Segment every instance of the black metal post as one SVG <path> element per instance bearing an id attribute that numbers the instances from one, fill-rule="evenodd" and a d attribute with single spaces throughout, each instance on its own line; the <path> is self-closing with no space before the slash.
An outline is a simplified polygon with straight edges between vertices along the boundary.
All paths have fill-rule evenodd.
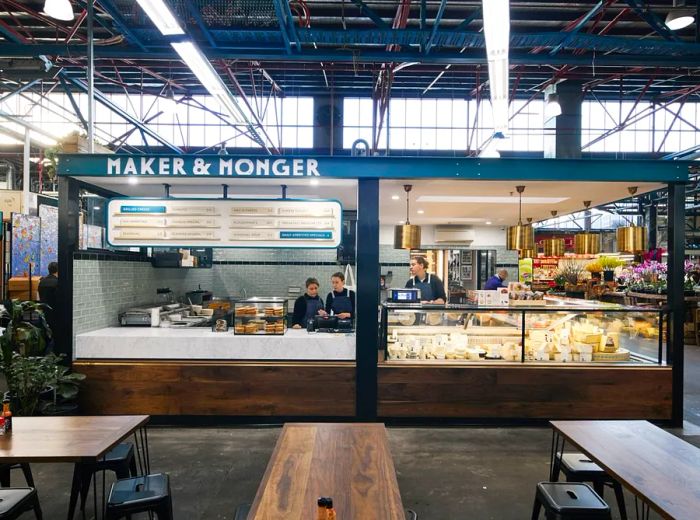
<path id="1" fill-rule="evenodd" d="M 649 198 L 650 204 L 645 213 L 645 217 L 647 229 L 648 239 L 648 249 L 657 249 L 657 205 L 653 198 Z"/>
<path id="2" fill-rule="evenodd" d="M 668 288 L 668 304 L 670 312 L 670 322 L 667 334 L 669 340 L 668 361 L 672 366 L 672 421 L 675 426 L 682 426 L 683 420 L 684 345 L 684 325 L 685 319 L 684 296 L 684 259 L 685 243 L 684 239 L 685 223 L 685 184 L 672 183 L 668 185 Z"/>
<path id="3" fill-rule="evenodd" d="M 360 179 L 358 183 L 358 212 L 356 252 L 357 256 L 356 335 L 356 403 L 357 417 L 362 420 L 373 420 L 377 417 L 378 337 L 378 306 L 380 297 L 379 232 L 379 179 Z"/>
<path id="4" fill-rule="evenodd" d="M 58 330 L 54 331 L 57 352 L 66 354 L 67 360 L 72 361 L 73 305 L 73 253 L 79 249 L 79 182 L 74 179 L 66 177 L 59 177 L 59 184 L 58 263 L 59 267 L 58 296 L 59 308 L 55 310 Z"/>

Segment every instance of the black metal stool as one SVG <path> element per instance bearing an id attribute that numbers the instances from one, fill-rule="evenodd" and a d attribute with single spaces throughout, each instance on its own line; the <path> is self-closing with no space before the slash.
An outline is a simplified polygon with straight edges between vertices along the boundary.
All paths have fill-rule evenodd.
<path id="1" fill-rule="evenodd" d="M 627 520 L 626 508 L 623 490 L 621 484 L 585 455 L 580 453 L 557 453 L 557 460 L 559 461 L 555 466 L 554 472 L 552 480 L 557 482 L 560 470 L 566 476 L 567 482 L 591 482 L 596 493 L 602 498 L 604 498 L 604 490 L 606 485 L 611 486 L 614 491 L 620 515 L 622 520 Z"/>
<path id="2" fill-rule="evenodd" d="M 0 485 L 3 487 L 11 487 L 11 481 L 10 472 L 14 469 L 21 469 L 24 475 L 26 482 L 29 487 L 35 487 L 33 477 L 29 463 L 16 463 L 12 464 L 0 464 Z"/>
<path id="3" fill-rule="evenodd" d="M 105 520 L 116 520 L 135 513 L 146 512 L 154 512 L 159 520 L 172 520 L 172 505 L 169 480 L 168 475 L 160 473 L 119 480 L 112 485 L 107 503 Z"/>
<path id="4" fill-rule="evenodd" d="M 0 490 L 0 520 L 14 520 L 20 517 L 24 513 L 33 509 L 37 520 L 43 520 L 42 512 L 40 507 L 37 493 L 34 488 L 4 488 Z"/>
<path id="5" fill-rule="evenodd" d="M 572 483 L 542 482 L 537 484 L 537 489 L 532 516 L 532 520 L 538 520 L 542 507 L 545 511 L 546 520 L 611 520 L 610 508 L 595 492 L 590 486 L 584 483 Z"/>
<path id="6" fill-rule="evenodd" d="M 81 501 L 80 511 L 84 511 L 89 491 L 91 480 L 94 474 L 103 471 L 113 471 L 116 475 L 117 479 L 123 479 L 137 475 L 136 461 L 134 455 L 134 447 L 132 443 L 121 443 L 105 454 L 103 458 L 95 463 L 85 462 L 76 463 L 74 467 L 73 480 L 69 505 L 68 518 L 72 519 L 74 515 L 78 495 L 80 495 Z"/>

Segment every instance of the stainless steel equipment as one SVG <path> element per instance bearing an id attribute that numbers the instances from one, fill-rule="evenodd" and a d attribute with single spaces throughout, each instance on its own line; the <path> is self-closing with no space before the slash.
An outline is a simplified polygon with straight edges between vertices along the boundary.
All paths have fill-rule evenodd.
<path id="1" fill-rule="evenodd" d="M 204 316 L 190 316 L 191 306 L 175 303 L 166 305 L 154 304 L 148 304 L 138 307 L 131 308 L 119 314 L 119 322 L 121 326 L 141 326 L 143 327 L 158 326 L 167 320 L 174 327 L 189 327 L 201 325 L 209 321 L 209 318 Z M 155 318 L 156 323 L 152 322 Z"/>

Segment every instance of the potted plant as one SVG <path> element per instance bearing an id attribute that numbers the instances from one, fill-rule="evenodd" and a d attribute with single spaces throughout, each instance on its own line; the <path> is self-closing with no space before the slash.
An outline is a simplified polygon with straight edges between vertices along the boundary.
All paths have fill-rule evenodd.
<path id="1" fill-rule="evenodd" d="M 42 415 L 75 415 L 78 410 L 78 404 L 77 399 L 80 383 L 84 380 L 86 376 L 80 373 L 74 372 L 68 367 L 59 363 L 63 357 L 53 356 L 57 359 L 50 383 L 51 391 L 47 400 L 42 400 L 39 404 L 39 409 Z"/>
<path id="2" fill-rule="evenodd" d="M 614 281 L 614 272 L 617 267 L 621 267 L 625 263 L 621 259 L 611 256 L 601 256 L 597 261 L 601 267 L 603 273 L 603 277 L 604 281 L 609 282 Z"/>
<path id="3" fill-rule="evenodd" d="M 585 266 L 586 271 L 590 272 L 593 279 L 601 280 L 602 266 L 600 262 L 596 261 L 592 261 Z"/>
<path id="4" fill-rule="evenodd" d="M 584 272 L 584 267 L 578 262 L 574 260 L 565 260 L 561 262 L 558 272 L 565 280 L 565 288 L 566 296 L 577 298 L 585 298 L 585 287 L 579 283 Z"/>
<path id="5" fill-rule="evenodd" d="M 71 374 L 68 368 L 61 365 L 63 357 L 50 352 L 52 337 L 51 330 L 46 321 L 44 314 L 47 305 L 29 301 L 6 301 L 0 315 L 0 324 L 6 328 L 0 338 L 0 348 L 2 356 L 0 367 L 5 376 L 8 389 L 5 395 L 11 402 L 11 408 L 16 415 L 32 415 L 47 407 L 40 403 L 43 397 L 56 403 L 59 396 L 71 397 L 75 398 L 76 386 L 84 377 L 80 374 Z"/>

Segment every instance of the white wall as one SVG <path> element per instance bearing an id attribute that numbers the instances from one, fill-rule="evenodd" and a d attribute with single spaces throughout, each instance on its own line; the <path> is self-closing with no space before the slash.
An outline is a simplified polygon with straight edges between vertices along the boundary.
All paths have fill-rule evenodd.
<path id="1" fill-rule="evenodd" d="M 435 225 L 425 225 L 421 227 L 421 242 L 423 246 L 434 245 L 442 249 L 446 249 L 453 245 L 461 249 L 481 249 L 506 246 L 506 235 L 505 228 L 498 226 L 469 226 L 468 229 L 474 230 L 475 240 L 469 244 L 435 244 Z M 379 240 L 381 245 L 393 245 L 394 225 L 380 225 L 380 235 Z"/>

